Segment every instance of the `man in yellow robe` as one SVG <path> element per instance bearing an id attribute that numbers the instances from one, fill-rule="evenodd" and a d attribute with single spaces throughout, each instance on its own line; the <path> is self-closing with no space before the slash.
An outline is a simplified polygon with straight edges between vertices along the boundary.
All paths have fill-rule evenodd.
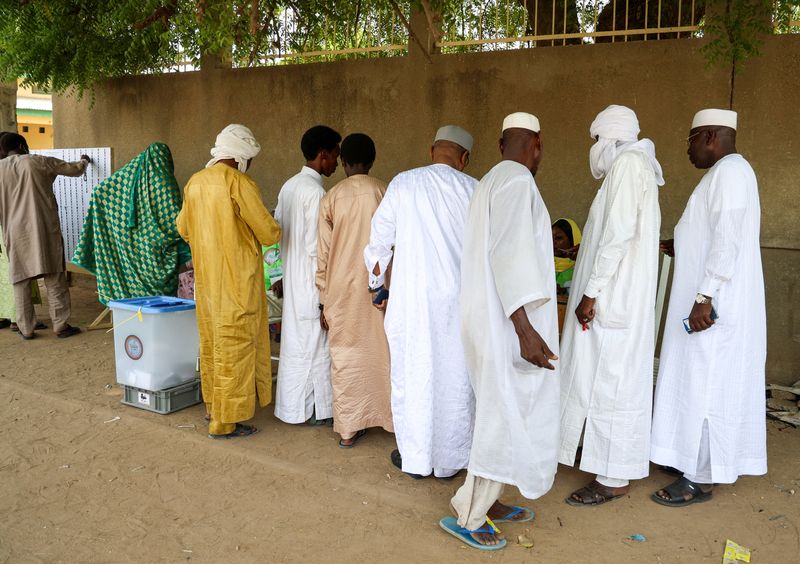
<path id="1" fill-rule="evenodd" d="M 250 435 L 258 431 L 254 426 L 241 424 L 254 416 L 256 400 L 262 408 L 270 403 L 272 383 L 267 307 L 260 245 L 270 246 L 280 241 L 280 227 L 263 205 L 258 187 L 245 173 L 254 157 L 260 152 L 260 146 L 249 129 L 241 125 L 229 125 L 218 135 L 207 167 L 191 177 L 184 191 L 184 203 L 177 220 L 178 231 L 191 247 L 195 274 L 195 294 L 200 342 L 200 363 L 203 398 L 210 418 L 209 437 L 225 439 Z"/>
<path id="2" fill-rule="evenodd" d="M 368 427 L 380 427 L 393 433 L 389 352 L 384 326 L 384 314 L 370 304 L 367 272 L 363 267 L 363 250 L 369 241 L 372 218 L 386 191 L 386 183 L 368 175 L 376 156 L 374 141 L 365 134 L 355 133 L 345 138 L 341 145 L 341 159 L 347 178 L 336 185 L 321 200 L 319 219 L 316 284 L 320 291 L 321 326 L 329 332 L 334 430 L 341 435 L 340 448 L 351 448 L 366 432 Z"/>

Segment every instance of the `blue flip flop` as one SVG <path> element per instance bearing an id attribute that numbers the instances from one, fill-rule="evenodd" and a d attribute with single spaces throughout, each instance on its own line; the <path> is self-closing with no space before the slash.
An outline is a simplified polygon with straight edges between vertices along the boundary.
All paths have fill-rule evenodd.
<path id="1" fill-rule="evenodd" d="M 512 506 L 512 510 L 508 514 L 501 518 L 495 519 L 494 520 L 495 523 L 501 523 L 505 522 L 520 523 L 532 521 L 535 517 L 535 513 L 532 509 L 520 506 Z M 523 511 L 527 511 L 529 513 L 529 517 L 522 519 L 514 519 L 515 516 L 523 512 Z"/>
<path id="2" fill-rule="evenodd" d="M 452 516 L 448 516 L 441 519 L 439 523 L 440 527 L 447 532 L 471 547 L 475 548 L 479 550 L 490 551 L 500 550 L 507 545 L 506 539 L 500 539 L 497 545 L 484 545 L 475 540 L 470 533 L 491 533 L 498 532 L 489 527 L 485 527 L 474 530 L 469 530 L 459 526 L 456 518 Z"/>

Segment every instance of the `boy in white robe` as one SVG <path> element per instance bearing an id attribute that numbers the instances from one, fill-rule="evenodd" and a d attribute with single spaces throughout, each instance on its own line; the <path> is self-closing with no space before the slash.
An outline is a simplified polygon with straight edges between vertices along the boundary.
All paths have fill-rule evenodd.
<path id="1" fill-rule="evenodd" d="M 764 475 L 767 471 L 765 406 L 764 397 L 766 346 L 765 296 L 760 251 L 760 206 L 756 176 L 748 162 L 735 150 L 737 115 L 733 111 L 710 109 L 696 113 L 687 142 L 689 159 L 696 168 L 708 170 L 695 189 L 674 232 L 674 241 L 662 241 L 664 251 L 675 255 L 675 268 L 661 354 L 654 409 L 650 460 L 683 473 L 681 478 L 653 494 L 652 499 L 663 505 L 678 507 L 711 499 L 713 484 L 734 484 L 740 475 Z"/>
<path id="2" fill-rule="evenodd" d="M 319 125 L 307 130 L 301 139 L 301 149 L 307 162 L 300 172 L 285 183 L 279 194 L 275 217 L 282 229 L 281 250 L 284 269 L 283 279 L 273 286 L 277 294 L 283 298 L 281 349 L 277 381 L 275 416 L 286 423 L 332 424 L 332 390 L 330 376 L 330 356 L 327 333 L 321 326 L 319 290 L 316 285 L 318 221 L 321 200 L 325 194 L 322 177 L 329 177 L 335 172 L 340 151 L 341 136 L 330 127 Z"/>
<path id="3" fill-rule="evenodd" d="M 506 542 L 493 523 L 530 521 L 534 517 L 532 509 L 502 505 L 498 500 L 505 484 L 515 485 L 526 498 L 535 499 L 550 491 L 556 473 L 559 432 L 558 408 L 559 372 L 550 361 L 557 359 L 558 338 L 555 277 L 550 216 L 533 179 L 541 158 L 540 126 L 536 116 L 518 112 L 505 118 L 500 148 L 504 159 L 483 177 L 471 201 L 465 237 L 461 295 L 462 338 L 476 400 L 475 428 L 466 480 L 450 502 L 457 517 L 444 517 L 439 526 L 472 547 L 490 551 L 505 547 Z"/>
<path id="4" fill-rule="evenodd" d="M 582 431 L 584 435 L 580 469 L 598 475 L 588 485 L 572 493 L 566 500 L 568 504 L 581 507 L 598 505 L 628 494 L 629 480 L 645 478 L 649 472 L 649 446 L 653 382 L 652 375 L 655 344 L 655 296 L 657 284 L 660 224 L 658 189 L 664 182 L 653 144 L 649 139 L 638 140 L 639 122 L 631 108 L 613 105 L 600 112 L 590 127 L 590 135 L 597 140 L 590 152 L 590 167 L 595 178 L 605 178 L 591 206 L 575 268 L 567 311 L 576 313 L 566 318 L 561 341 L 561 446 L 559 462 L 570 466 L 574 464 Z"/>
<path id="5" fill-rule="evenodd" d="M 469 161 L 473 138 L 464 130 L 454 125 L 438 129 L 431 151 L 433 164 L 401 173 L 392 180 L 372 220 L 369 244 L 364 251 L 370 289 L 375 292 L 383 286 L 386 269 L 392 260 L 390 297 L 386 302 L 384 325 L 390 350 L 392 414 L 398 449 L 391 453 L 391 462 L 416 480 L 431 474 L 439 478 L 450 478 L 467 465 L 472 437 L 474 402 L 460 336 L 459 296 L 463 239 L 468 205 L 477 181 L 463 172 Z"/>

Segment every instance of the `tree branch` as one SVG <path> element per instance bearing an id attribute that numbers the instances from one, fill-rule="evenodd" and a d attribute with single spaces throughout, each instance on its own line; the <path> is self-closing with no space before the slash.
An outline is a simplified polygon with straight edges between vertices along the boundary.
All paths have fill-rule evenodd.
<path id="1" fill-rule="evenodd" d="M 165 27 L 168 22 L 176 13 L 178 0 L 169 0 L 166 5 L 158 8 L 149 16 L 141 22 L 134 24 L 133 29 L 140 31 L 160 20 Z"/>
<path id="2" fill-rule="evenodd" d="M 411 27 L 409 22 L 395 0 L 389 0 L 390 3 L 393 9 L 409 33 L 409 36 L 415 41 L 422 51 L 429 63 L 433 62 L 427 49 L 422 43 Z"/>
<path id="3" fill-rule="evenodd" d="M 421 0 L 421 3 L 428 22 L 429 29 L 434 37 L 434 41 L 438 44 L 444 35 L 436 21 L 436 16 L 429 0 Z"/>

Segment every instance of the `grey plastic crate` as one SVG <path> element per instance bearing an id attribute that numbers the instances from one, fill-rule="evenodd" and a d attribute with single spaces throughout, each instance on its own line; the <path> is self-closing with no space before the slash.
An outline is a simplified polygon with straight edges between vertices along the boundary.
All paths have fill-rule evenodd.
<path id="1" fill-rule="evenodd" d="M 200 378 L 193 381 L 160 391 L 151 391 L 127 385 L 122 385 L 123 391 L 123 398 L 120 403 L 161 414 L 168 414 L 198 404 L 202 402 Z"/>

